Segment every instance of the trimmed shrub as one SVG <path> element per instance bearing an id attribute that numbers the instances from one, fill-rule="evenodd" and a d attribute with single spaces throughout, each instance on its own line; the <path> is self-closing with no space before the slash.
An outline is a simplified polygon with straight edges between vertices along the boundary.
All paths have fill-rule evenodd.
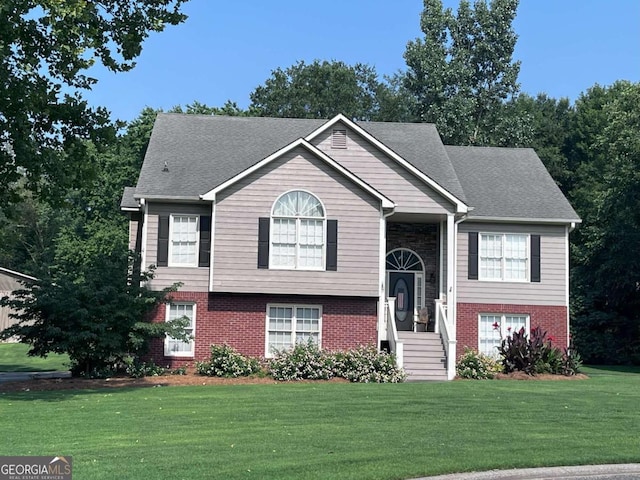
<path id="1" fill-rule="evenodd" d="M 274 379 L 284 381 L 308 379 L 315 380 L 325 380 L 334 377 L 334 359 L 332 355 L 320 349 L 314 341 L 310 340 L 306 343 L 298 343 L 291 349 L 277 351 L 274 357 L 269 363 L 269 372 Z"/>
<path id="2" fill-rule="evenodd" d="M 134 378 L 139 378 L 149 376 L 161 376 L 169 373 L 167 369 L 163 367 L 159 366 L 152 362 L 141 362 L 136 359 L 130 361 L 126 363 L 125 371 L 128 376 Z"/>
<path id="3" fill-rule="evenodd" d="M 352 382 L 363 383 L 398 383 L 402 382 L 407 378 L 404 370 L 397 368 L 395 356 L 391 355 L 384 351 L 378 351 L 373 345 L 368 346 L 361 346 L 347 351 L 335 353 L 335 374 Z"/>
<path id="4" fill-rule="evenodd" d="M 196 371 L 199 375 L 232 378 L 252 375 L 257 373 L 262 369 L 259 360 L 255 358 L 245 357 L 228 345 L 214 345 L 211 345 L 210 362 L 195 362 Z"/>
<path id="5" fill-rule="evenodd" d="M 502 372 L 502 367 L 497 360 L 484 354 L 480 353 L 475 350 L 465 347 L 464 353 L 461 357 L 456 365 L 456 372 L 458 377 L 468 379 L 493 379 L 497 374 Z"/>

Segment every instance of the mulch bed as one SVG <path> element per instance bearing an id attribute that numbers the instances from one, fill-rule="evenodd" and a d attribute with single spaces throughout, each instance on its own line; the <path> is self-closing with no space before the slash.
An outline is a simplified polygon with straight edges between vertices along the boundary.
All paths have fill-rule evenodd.
<path id="1" fill-rule="evenodd" d="M 114 377 L 107 379 L 68 378 L 60 379 L 37 379 L 22 381 L 0 383 L 0 392 L 75 390 L 132 387 L 187 386 L 262 384 L 274 384 L 281 383 L 269 377 L 256 377 L 222 378 L 201 376 L 190 371 L 185 375 L 171 375 L 139 378 L 121 377 Z M 588 378 L 585 374 L 580 374 L 573 376 L 568 376 L 544 374 L 533 376 L 528 375 L 522 372 L 516 372 L 509 374 L 498 374 L 497 379 L 504 379 L 530 381 L 541 380 L 584 380 Z M 336 378 L 328 381 L 336 383 L 347 383 L 346 379 Z M 309 382 L 327 382 L 325 381 L 305 381 Z"/>
<path id="2" fill-rule="evenodd" d="M 264 384 L 285 383 L 279 382 L 270 377 L 251 377 L 225 378 L 201 376 L 190 371 L 185 375 L 175 375 L 153 376 L 138 378 L 132 378 L 124 376 L 113 377 L 106 379 L 68 378 L 56 379 L 34 379 L 30 380 L 0 383 L 0 392 L 35 391 L 68 390 L 113 388 L 132 387 L 188 386 L 219 385 Z M 336 383 L 347 383 L 346 379 L 336 378 L 328 381 Z M 321 382 L 319 381 L 304 381 L 308 382 Z"/>

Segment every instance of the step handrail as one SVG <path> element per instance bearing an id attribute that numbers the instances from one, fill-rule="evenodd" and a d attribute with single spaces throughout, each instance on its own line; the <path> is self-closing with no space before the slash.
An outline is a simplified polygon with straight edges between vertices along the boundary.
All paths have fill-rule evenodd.
<path id="1" fill-rule="evenodd" d="M 455 362 L 456 358 L 456 337 L 455 324 L 448 318 L 446 306 L 442 300 L 436 298 L 435 302 L 436 318 L 436 327 L 441 336 L 445 351 L 447 362 L 446 368 L 448 380 L 452 380 L 455 376 L 456 372 Z"/>
<path id="2" fill-rule="evenodd" d="M 388 339 L 391 352 L 395 355 L 396 361 L 397 368 L 403 368 L 404 347 L 403 343 L 399 338 L 395 320 L 395 305 L 396 297 L 388 297 L 386 301 L 386 310 L 385 314 L 387 334 L 387 339 Z"/>

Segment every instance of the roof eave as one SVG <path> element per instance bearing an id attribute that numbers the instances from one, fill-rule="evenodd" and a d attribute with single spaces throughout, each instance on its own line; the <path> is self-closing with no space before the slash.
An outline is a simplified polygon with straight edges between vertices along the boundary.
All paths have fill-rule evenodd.
<path id="1" fill-rule="evenodd" d="M 469 215 L 465 220 L 469 222 L 471 221 L 476 222 L 482 222 L 486 223 L 490 222 L 507 223 L 528 223 L 543 224 L 566 225 L 574 225 L 579 224 L 583 221 L 578 218 L 541 218 L 519 217 L 482 216 L 475 216 Z"/>

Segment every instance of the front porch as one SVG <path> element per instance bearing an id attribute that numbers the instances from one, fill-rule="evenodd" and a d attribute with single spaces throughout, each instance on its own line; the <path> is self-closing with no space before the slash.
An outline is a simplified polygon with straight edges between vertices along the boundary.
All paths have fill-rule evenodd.
<path id="1" fill-rule="evenodd" d="M 456 224 L 453 215 L 442 216 L 394 215 L 386 223 L 386 249 L 384 279 L 384 310 L 379 327 L 379 336 L 389 350 L 396 355 L 398 365 L 404 368 L 410 380 L 452 380 L 455 375 L 456 343 L 455 313 L 454 268 L 455 251 L 454 244 Z"/>

